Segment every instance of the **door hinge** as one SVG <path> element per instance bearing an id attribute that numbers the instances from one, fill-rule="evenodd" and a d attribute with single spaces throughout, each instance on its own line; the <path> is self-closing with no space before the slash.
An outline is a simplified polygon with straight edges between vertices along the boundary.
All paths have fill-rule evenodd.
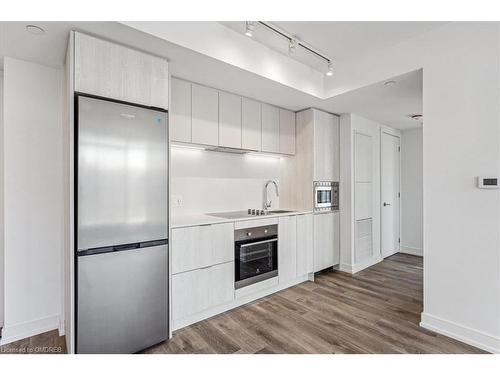
<path id="1" fill-rule="evenodd" d="M 401 150 L 401 147 L 399 145 L 398 147 L 398 152 L 402 151 Z"/>
<path id="2" fill-rule="evenodd" d="M 398 198 L 400 198 L 400 192 L 398 192 Z"/>
<path id="3" fill-rule="evenodd" d="M 398 238 L 398 243 L 400 243 L 400 238 Z"/>

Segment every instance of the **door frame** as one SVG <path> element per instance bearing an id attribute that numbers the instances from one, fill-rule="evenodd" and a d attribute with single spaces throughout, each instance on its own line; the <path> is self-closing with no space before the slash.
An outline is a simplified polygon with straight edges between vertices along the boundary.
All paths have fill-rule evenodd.
<path id="1" fill-rule="evenodd" d="M 382 251 L 382 237 L 383 225 L 382 206 L 383 202 L 382 195 L 382 139 L 384 134 L 391 136 L 399 138 L 399 180 L 399 234 L 398 251 L 392 255 L 401 252 L 401 190 L 401 141 L 402 135 L 400 130 L 396 129 L 384 125 L 380 125 L 380 133 L 379 140 L 380 144 L 379 151 L 379 158 L 380 166 L 379 171 L 380 175 L 379 182 L 379 198 L 380 232 L 379 236 L 380 242 L 380 247 L 379 245 L 381 259 L 384 259 Z"/>

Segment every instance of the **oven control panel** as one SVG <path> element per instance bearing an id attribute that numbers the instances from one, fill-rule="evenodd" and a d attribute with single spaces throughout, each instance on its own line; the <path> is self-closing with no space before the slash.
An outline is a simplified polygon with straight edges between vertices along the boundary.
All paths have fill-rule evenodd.
<path id="1" fill-rule="evenodd" d="M 252 239 L 257 239 L 266 237 L 270 236 L 274 236 L 278 234 L 278 225 L 274 224 L 272 225 L 241 229 L 235 230 L 234 235 L 234 240 L 237 241 Z"/>

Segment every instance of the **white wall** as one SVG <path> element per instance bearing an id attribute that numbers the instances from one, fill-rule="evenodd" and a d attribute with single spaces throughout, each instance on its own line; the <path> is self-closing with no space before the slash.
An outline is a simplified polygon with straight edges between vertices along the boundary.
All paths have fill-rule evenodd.
<path id="1" fill-rule="evenodd" d="M 3 188 L 4 184 L 3 159 L 3 71 L 0 71 L 0 146 L 1 144 L 0 151 L 0 330 L 4 325 L 4 218 Z"/>
<path id="2" fill-rule="evenodd" d="M 270 157 L 231 154 L 219 152 L 172 147 L 171 156 L 171 187 L 172 205 L 171 210 L 172 216 L 238 210 L 244 210 L 248 208 L 262 208 L 263 202 L 263 190 L 265 182 L 270 179 L 279 182 L 280 174 L 280 158 Z M 275 197 L 274 187 L 269 186 L 269 197 L 273 202 L 273 208 L 279 207 L 279 198 Z M 183 207 L 176 207 L 174 202 L 177 195 L 182 195 Z"/>
<path id="3" fill-rule="evenodd" d="M 59 327 L 61 318 L 62 258 L 63 233 L 62 106 L 62 71 L 31 63 L 10 58 L 4 58 L 4 123 L 5 221 L 5 329 L 2 344 Z"/>
<path id="4" fill-rule="evenodd" d="M 500 190 L 480 190 L 475 187 L 474 178 L 478 175 L 497 175 L 500 170 L 500 116 L 499 73 L 500 37 L 499 23 L 458 22 L 452 23 L 344 66 L 342 75 L 338 70 L 336 85 L 340 85 L 343 78 L 351 80 L 349 87 L 379 82 L 399 74 L 423 68 L 423 102 L 425 125 L 423 130 L 424 274 L 424 311 L 422 315 L 422 325 L 491 351 L 500 351 Z"/>
<path id="5" fill-rule="evenodd" d="M 422 150 L 422 127 L 406 130 L 401 133 L 401 252 L 417 255 L 423 255 L 423 187 L 422 164 L 423 159 Z"/>

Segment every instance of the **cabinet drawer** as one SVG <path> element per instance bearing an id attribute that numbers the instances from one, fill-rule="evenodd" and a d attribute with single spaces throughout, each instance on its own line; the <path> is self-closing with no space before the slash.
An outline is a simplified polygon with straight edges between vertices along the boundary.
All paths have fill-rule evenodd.
<path id="1" fill-rule="evenodd" d="M 185 318 L 203 311 L 234 300 L 234 261 L 205 268 L 177 274 L 172 276 L 172 317 L 174 321 Z"/>
<path id="2" fill-rule="evenodd" d="M 172 273 L 175 274 L 195 269 L 209 266 L 234 260 L 234 225 L 230 223 L 207 225 L 172 229 L 171 249 L 172 253 Z"/>

